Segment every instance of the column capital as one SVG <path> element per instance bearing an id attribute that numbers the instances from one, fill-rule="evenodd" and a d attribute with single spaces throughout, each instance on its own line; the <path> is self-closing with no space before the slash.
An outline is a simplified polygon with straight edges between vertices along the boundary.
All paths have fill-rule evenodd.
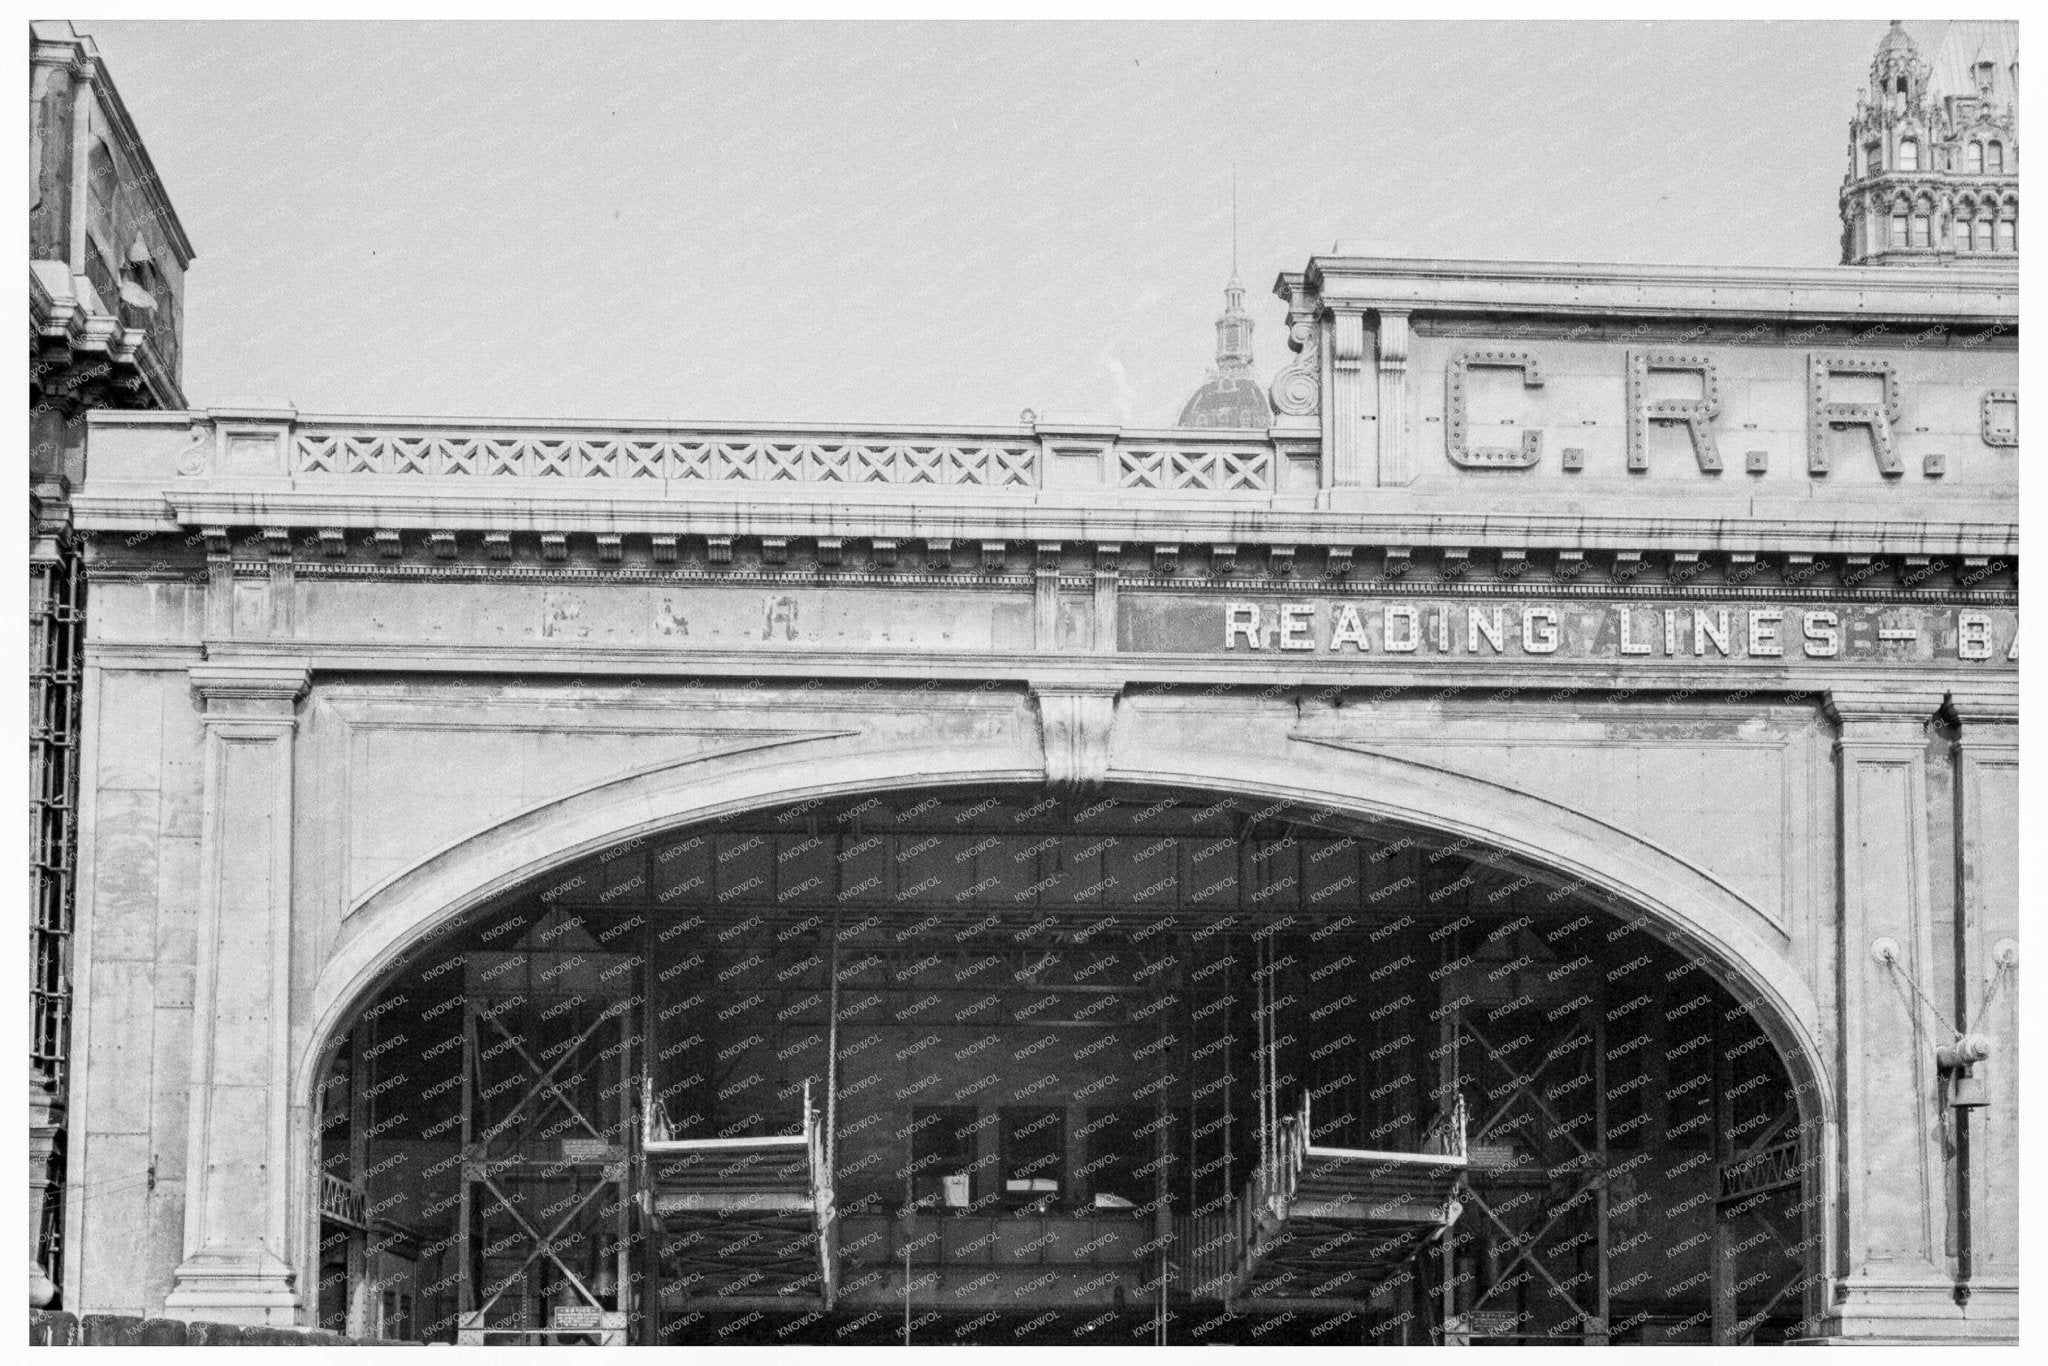
<path id="1" fill-rule="evenodd" d="M 1988 727 L 2016 727 L 2019 719 L 2019 698 L 2016 686 L 1982 685 L 1950 689 L 1941 714 L 1962 729 L 1964 743 L 1988 738 L 1982 733 Z M 1994 739 L 1993 743 L 2017 743 L 2014 738 Z"/>
<path id="2" fill-rule="evenodd" d="M 191 666 L 187 674 L 192 688 L 208 719 L 290 718 L 297 702 L 309 688 L 312 669 L 304 659 L 234 659 L 205 661 Z"/>
<path id="3" fill-rule="evenodd" d="M 1405 366 L 1409 358 L 1410 335 L 1410 311 L 1403 309 L 1383 309 L 1376 310 L 1378 363 L 1384 368 L 1399 368 Z"/>
<path id="4" fill-rule="evenodd" d="M 1337 369 L 1349 372 L 1357 371 L 1363 363 L 1365 351 L 1364 311 L 1360 309 L 1332 309 L 1332 360 Z"/>
<path id="5" fill-rule="evenodd" d="M 1941 693 L 1852 686 L 1829 688 L 1823 696 L 1822 704 L 1827 717 L 1846 733 L 1852 728 L 1879 727 L 1891 728 L 1924 727 L 1944 706 L 1947 696 Z"/>

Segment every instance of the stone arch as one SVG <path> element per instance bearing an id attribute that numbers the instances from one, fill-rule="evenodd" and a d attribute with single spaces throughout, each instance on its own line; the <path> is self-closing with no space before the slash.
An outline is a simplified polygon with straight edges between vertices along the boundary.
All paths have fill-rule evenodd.
<path id="1" fill-rule="evenodd" d="M 1369 751 L 1318 746 L 1312 770 L 1298 742 L 1262 755 L 1122 744 L 1104 779 L 1318 805 L 1336 816 L 1380 820 L 1494 848 L 1636 908 L 1678 948 L 1700 957 L 1754 1013 L 1784 1061 L 1809 1121 L 1825 1136 L 1834 1133 L 1835 1109 L 1819 1032 L 1819 1007 L 1808 984 L 1780 949 L 1785 936 L 1762 912 L 1712 874 L 1632 833 L 1544 798 L 1464 773 Z M 613 844 L 731 813 L 877 790 L 1043 780 L 1044 768 L 1013 743 L 882 750 L 846 741 L 822 754 L 817 746 L 679 762 L 631 774 L 547 803 L 458 840 L 370 890 L 349 913 L 297 1030 L 292 1070 L 294 1107 L 310 1107 L 330 1051 L 353 1014 L 410 949 L 488 901 Z"/>
<path id="2" fill-rule="evenodd" d="M 1811 1156 L 1805 1187 L 1813 1245 L 1806 1255 L 1807 1274 L 1824 1278 L 1833 1258 L 1839 1141 L 1838 1105 L 1822 1050 L 1820 1009 L 1775 923 L 1712 873 L 1622 828 L 1517 788 L 1400 756 L 1299 738 L 1253 750 L 1224 751 L 1146 743 L 1126 733 L 1101 776 L 1106 783 L 1231 795 L 1321 809 L 1334 819 L 1400 827 L 1450 841 L 1466 839 L 1581 886 L 1613 911 L 1635 910 L 1661 938 L 1701 964 L 1746 1008 L 1779 1057 Z M 296 1030 L 293 1061 L 292 1239 L 298 1264 L 319 1241 L 318 1204 L 310 1198 L 318 1162 L 318 1089 L 339 1040 L 401 963 L 471 911 L 608 847 L 726 815 L 891 789 L 931 789 L 1045 781 L 1045 759 L 1037 747 L 1010 739 L 973 746 L 882 747 L 844 735 L 817 743 L 686 760 L 621 777 L 548 802 L 458 840 L 374 888 L 353 907 Z"/>

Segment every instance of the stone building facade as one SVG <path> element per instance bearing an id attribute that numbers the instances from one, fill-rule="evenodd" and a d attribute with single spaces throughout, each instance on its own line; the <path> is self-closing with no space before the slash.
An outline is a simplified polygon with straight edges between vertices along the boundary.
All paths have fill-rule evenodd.
<path id="1" fill-rule="evenodd" d="M 31 988 L 30 1121 L 31 1145 L 31 1260 L 61 1274 L 61 1246 L 52 1191 L 61 1185 L 71 997 L 70 945 L 74 915 L 79 699 L 85 584 L 68 499 L 84 470 L 86 413 L 94 409 L 179 410 L 186 406 L 179 384 L 183 279 L 194 253 L 93 42 L 59 20 L 32 24 L 30 37 L 29 410 L 31 867 L 29 883 Z"/>
<path id="2" fill-rule="evenodd" d="M 1291 348 L 1259 427 L 1134 430 L 1079 422 L 944 428 L 536 423 L 230 409 L 94 414 L 75 518 L 88 533 L 73 1155 L 68 1305 L 469 1341 L 1326 1343 L 2011 1341 L 2017 1328 L 2017 275 L 2007 270 L 1645 268 L 1329 256 L 1278 278 Z"/>

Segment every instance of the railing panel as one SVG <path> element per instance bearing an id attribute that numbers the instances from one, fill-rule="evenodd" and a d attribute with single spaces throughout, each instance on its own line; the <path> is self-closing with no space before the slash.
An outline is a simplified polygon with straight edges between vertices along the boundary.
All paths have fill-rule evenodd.
<path id="1" fill-rule="evenodd" d="M 1046 488 L 1266 499 L 1282 491 L 1282 454 L 1272 441 L 1235 434 L 1100 431 L 1078 436 L 1025 429 L 966 432 L 891 430 L 812 432 L 786 430 L 580 430 L 543 423 L 526 430 L 507 425 L 318 418 L 292 422 L 284 472 L 292 476 L 357 476 L 747 484 L 820 484 L 977 489 L 1027 493 Z"/>
<path id="2" fill-rule="evenodd" d="M 1027 489 L 1039 486 L 1039 448 L 1034 440 L 986 442 L 878 439 L 819 440 L 803 438 L 731 439 L 717 436 L 397 431 L 356 432 L 315 428 L 296 432 L 289 467 L 292 474 L 353 474 L 538 478 L 925 485 Z"/>

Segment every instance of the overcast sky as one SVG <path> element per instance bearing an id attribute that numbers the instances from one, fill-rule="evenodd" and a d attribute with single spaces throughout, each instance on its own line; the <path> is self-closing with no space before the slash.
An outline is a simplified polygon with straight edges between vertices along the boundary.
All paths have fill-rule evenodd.
<path id="1" fill-rule="evenodd" d="M 1341 240 L 1377 250 L 1450 257 L 1820 266 L 1834 263 L 1847 122 L 1883 22 L 1050 25 L 79 23 L 97 41 L 199 254 L 187 282 L 185 388 L 194 406 L 286 398 L 305 412 L 928 423 L 1014 422 L 1020 412 L 1105 414 L 1132 426 L 1168 426 L 1213 359 L 1213 322 L 1231 266 L 1231 167 L 1239 178 L 1240 255 L 1265 376 L 1286 356 L 1273 278 Z"/>

